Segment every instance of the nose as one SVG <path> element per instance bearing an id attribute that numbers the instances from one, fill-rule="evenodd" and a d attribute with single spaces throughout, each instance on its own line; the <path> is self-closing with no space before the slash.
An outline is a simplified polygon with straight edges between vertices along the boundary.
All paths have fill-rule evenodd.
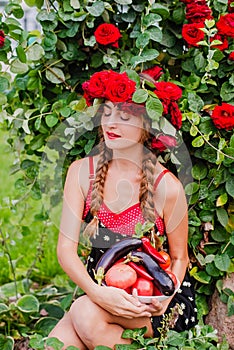
<path id="1" fill-rule="evenodd" d="M 106 125 L 114 127 L 112 126 L 114 126 L 118 123 L 119 117 L 119 115 L 120 111 L 116 108 L 118 107 L 113 107 L 115 108 L 112 108 L 108 117 L 107 119 L 106 117 L 105 123 Z"/>

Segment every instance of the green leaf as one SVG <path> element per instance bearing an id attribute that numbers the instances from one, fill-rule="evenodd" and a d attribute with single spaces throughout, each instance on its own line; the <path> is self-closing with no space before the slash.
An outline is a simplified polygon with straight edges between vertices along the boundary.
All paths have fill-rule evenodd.
<path id="1" fill-rule="evenodd" d="M 160 28 L 156 27 L 151 27 L 153 28 L 149 28 L 148 27 L 147 32 L 151 40 L 156 42 L 161 43 L 162 41 L 162 32 Z"/>
<path id="2" fill-rule="evenodd" d="M 49 334 L 49 333 L 55 326 L 58 322 L 58 319 L 51 317 L 43 317 L 45 318 L 40 318 L 35 324 L 35 331 L 44 333 Z"/>
<path id="3" fill-rule="evenodd" d="M 80 4 L 79 0 L 70 0 L 70 5 L 75 9 L 80 9 Z"/>
<path id="4" fill-rule="evenodd" d="M 51 114 L 47 115 L 45 119 L 46 123 L 49 127 L 51 127 L 55 126 L 58 122 L 58 117 L 54 114 Z"/>
<path id="5" fill-rule="evenodd" d="M 42 350 L 46 349 L 44 347 L 44 340 L 42 336 L 43 335 L 38 334 L 34 334 L 30 337 L 29 344 L 33 349 Z"/>
<path id="6" fill-rule="evenodd" d="M 132 64 L 134 68 L 139 64 L 145 62 L 150 61 L 157 58 L 159 54 L 159 52 L 157 50 L 153 49 L 144 49 L 140 56 L 135 56 L 131 58 L 131 64 Z"/>
<path id="7" fill-rule="evenodd" d="M 197 69 L 203 69 L 205 64 L 205 59 L 202 52 L 199 53 L 199 54 L 195 56 L 194 61 L 195 65 Z"/>
<path id="8" fill-rule="evenodd" d="M 227 305 L 228 309 L 228 315 L 229 317 L 234 315 L 234 294 L 229 296 Z"/>
<path id="9" fill-rule="evenodd" d="M 24 49 L 21 45 L 17 46 L 16 49 L 17 55 L 19 59 L 22 63 L 26 63 L 27 57 L 26 59 L 26 55 Z"/>
<path id="10" fill-rule="evenodd" d="M 31 295 L 24 295 L 17 301 L 16 305 L 19 310 L 25 313 L 34 313 L 39 311 L 39 302 L 37 298 L 35 296 Z"/>
<path id="11" fill-rule="evenodd" d="M 26 63 L 22 63 L 17 57 L 11 64 L 10 68 L 12 73 L 19 74 L 23 74 L 27 72 L 29 68 L 27 64 Z"/>
<path id="12" fill-rule="evenodd" d="M 132 4 L 132 0 L 115 0 L 116 3 L 122 5 L 127 5 Z"/>
<path id="13" fill-rule="evenodd" d="M 49 337 L 51 338 L 46 339 L 46 346 L 50 347 L 54 350 L 61 350 L 63 348 L 64 344 L 64 343 L 59 340 L 60 339 L 53 337 Z"/>
<path id="14" fill-rule="evenodd" d="M 151 13 L 149 14 L 144 16 L 143 18 L 142 25 L 146 28 L 150 27 L 151 26 L 158 26 L 158 22 L 162 20 L 161 16 L 157 14 Z"/>
<path id="15" fill-rule="evenodd" d="M 27 59 L 30 61 L 39 61 L 44 55 L 44 50 L 40 45 L 36 43 L 37 44 L 33 44 L 35 45 L 29 47 L 26 54 L 27 55 Z"/>
<path id="16" fill-rule="evenodd" d="M 225 188 L 228 194 L 234 198 L 234 178 L 233 176 L 229 178 L 228 178 L 225 185 Z"/>
<path id="17" fill-rule="evenodd" d="M 5 94 L 1 93 L 0 94 L 0 105 L 3 105 L 7 103 L 7 96 Z"/>
<path id="18" fill-rule="evenodd" d="M 218 220 L 223 227 L 226 227 L 228 223 L 228 214 L 226 210 L 222 208 L 217 208 L 216 211 L 217 216 Z"/>
<path id="19" fill-rule="evenodd" d="M 9 336 L 5 336 L 1 334 L 0 335 L 0 349 L 3 350 L 13 350 L 14 348 L 14 340 L 13 338 Z"/>
<path id="20" fill-rule="evenodd" d="M 222 206 L 227 203 L 228 199 L 228 197 L 227 193 L 224 193 L 218 197 L 216 202 L 216 206 Z"/>
<path id="21" fill-rule="evenodd" d="M 4 77 L 0 76 L 0 92 L 5 92 L 9 87 L 9 83 L 8 79 L 7 79 Z"/>
<path id="22" fill-rule="evenodd" d="M 149 116 L 153 121 L 159 121 L 160 117 L 162 116 L 163 108 L 162 104 L 160 100 L 156 98 L 149 97 L 146 103 L 146 109 Z"/>
<path id="23" fill-rule="evenodd" d="M 211 235 L 212 239 L 216 241 L 217 242 L 224 242 L 229 240 L 229 234 L 224 228 L 218 227 L 216 228 L 215 229 L 211 231 Z"/>
<path id="24" fill-rule="evenodd" d="M 229 267 L 230 267 L 231 261 L 227 253 L 225 253 L 221 255 L 216 255 L 214 261 L 216 267 L 221 271 L 228 271 Z"/>
<path id="25" fill-rule="evenodd" d="M 199 136 L 195 138 L 192 142 L 192 146 L 195 147 L 200 147 L 204 144 L 204 140 L 202 136 Z"/>
<path id="26" fill-rule="evenodd" d="M 132 98 L 133 102 L 139 103 L 143 103 L 147 100 L 148 96 L 148 94 L 147 90 L 142 89 L 138 89 L 133 95 Z"/>
<path id="27" fill-rule="evenodd" d="M 60 68 L 54 67 L 49 67 L 51 68 L 47 68 L 46 73 L 46 78 L 51 82 L 55 84 L 60 84 L 64 82 L 65 80 L 65 76 L 63 72 Z"/>
<path id="28" fill-rule="evenodd" d="M 2 314 L 9 311 L 9 309 L 7 305 L 3 303 L 0 303 L 0 314 Z"/>
<path id="29" fill-rule="evenodd" d="M 201 97 L 196 94 L 192 92 L 190 92 L 189 91 L 188 96 L 189 109 L 194 112 L 198 112 L 199 113 L 202 109 L 204 105 L 204 103 Z"/>
<path id="30" fill-rule="evenodd" d="M 92 16 L 97 17 L 101 16 L 105 9 L 105 6 L 103 1 L 97 1 L 93 3 L 92 6 L 86 6 L 87 11 L 92 15 Z"/>
<path id="31" fill-rule="evenodd" d="M 191 195 L 195 193 L 199 190 L 200 187 L 198 183 L 194 182 L 187 184 L 185 188 L 185 191 L 187 195 Z"/>
<path id="32" fill-rule="evenodd" d="M 110 64 L 112 68 L 116 68 L 118 63 L 118 59 L 117 56 L 113 55 L 104 55 L 103 58 L 103 63 L 108 64 L 108 63 Z"/>
<path id="33" fill-rule="evenodd" d="M 208 170 L 205 164 L 200 162 L 199 162 L 193 166 L 192 169 L 192 175 L 194 179 L 199 180 L 206 178 L 208 171 Z"/>
<path id="34" fill-rule="evenodd" d="M 136 47 L 140 49 L 144 49 L 148 44 L 150 40 L 150 37 L 148 33 L 146 32 L 139 34 L 139 36 L 137 38 L 136 43 Z"/>

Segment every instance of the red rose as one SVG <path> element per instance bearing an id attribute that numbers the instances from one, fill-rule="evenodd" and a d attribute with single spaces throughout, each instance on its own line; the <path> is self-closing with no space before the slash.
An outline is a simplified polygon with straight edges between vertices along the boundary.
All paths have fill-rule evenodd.
<path id="1" fill-rule="evenodd" d="M 168 148 L 171 148 L 176 147 L 177 143 L 176 139 L 174 137 L 167 135 L 160 135 L 158 136 L 153 138 L 151 145 L 151 146 L 153 149 L 157 149 L 161 152 Z"/>
<path id="2" fill-rule="evenodd" d="M 203 22 L 207 19 L 211 19 L 212 17 L 212 13 L 211 9 L 206 5 L 208 4 L 201 4 L 194 2 L 187 4 L 186 11 L 186 19 L 187 19 L 189 23 L 198 23 Z"/>
<path id="3" fill-rule="evenodd" d="M 212 45 L 212 48 L 216 48 L 222 51 L 228 48 L 228 42 L 227 38 L 222 35 L 221 36 L 218 32 L 217 35 L 216 33 L 212 39 L 211 37 L 211 42 L 215 40 L 218 40 L 222 42 L 222 44 Z"/>
<path id="4" fill-rule="evenodd" d="M 234 37 L 234 13 L 229 13 L 219 17 L 221 18 L 219 20 L 216 24 L 216 25 L 218 29 L 220 34 L 232 37 L 233 39 Z"/>
<path id="5" fill-rule="evenodd" d="M 3 31 L 1 29 L 0 31 L 0 47 L 1 49 L 4 45 L 5 39 L 5 35 Z"/>
<path id="6" fill-rule="evenodd" d="M 163 72 L 162 68 L 158 67 L 159 66 L 154 66 L 154 67 L 147 69 L 141 72 L 144 74 L 146 74 L 153 78 L 155 81 L 158 80 L 163 73 Z"/>
<path id="7" fill-rule="evenodd" d="M 184 24 L 182 28 L 182 36 L 185 41 L 191 46 L 198 47 L 199 45 L 197 44 L 198 42 L 203 40 L 204 38 L 204 32 L 200 29 L 203 28 L 204 28 L 204 23 L 200 22 L 202 23 L 198 23 Z"/>
<path id="8" fill-rule="evenodd" d="M 234 51 L 230 53 L 228 58 L 229 60 L 234 61 Z"/>
<path id="9" fill-rule="evenodd" d="M 171 122 L 175 127 L 177 130 L 181 128 L 182 124 L 182 115 L 180 110 L 176 102 L 172 102 L 169 104 L 168 113 L 170 114 L 171 118 Z"/>
<path id="10" fill-rule="evenodd" d="M 126 73 L 119 73 L 109 70 L 111 71 L 103 71 L 94 73 L 89 80 L 83 83 L 82 87 L 84 91 L 84 96 L 86 100 L 88 106 L 90 106 L 95 98 L 101 98 L 109 100 L 113 102 L 124 102 L 131 101 L 132 96 L 136 89 L 136 83 L 128 77 Z"/>
<path id="11" fill-rule="evenodd" d="M 161 81 L 162 82 L 157 82 L 154 84 L 156 88 L 157 89 L 153 92 L 156 94 L 158 98 L 166 102 L 167 104 L 167 101 L 175 101 L 181 98 L 182 94 L 182 90 L 175 84 L 171 82 L 167 82 Z"/>
<path id="12" fill-rule="evenodd" d="M 101 71 L 103 72 L 98 72 L 94 73 L 90 80 L 83 83 L 82 87 L 84 91 L 84 96 L 86 99 L 88 105 L 90 105 L 92 102 L 94 98 L 104 98 L 108 82 L 109 76 L 109 72 L 107 71 Z"/>
<path id="13" fill-rule="evenodd" d="M 234 106 L 230 104 L 226 103 L 222 103 L 220 106 L 216 106 L 214 109 L 212 114 L 211 117 L 215 126 L 219 129 L 221 129 L 232 130 L 234 127 Z"/>
<path id="14" fill-rule="evenodd" d="M 102 23 L 104 24 L 99 25 L 94 33 L 97 43 L 101 44 L 102 45 L 110 45 L 118 48 L 118 40 L 122 37 L 119 30 L 115 25 L 106 23 Z"/>
<path id="15" fill-rule="evenodd" d="M 202 5 L 206 5 L 206 0 L 182 0 L 180 1 L 186 4 L 196 3 Z"/>
<path id="16" fill-rule="evenodd" d="M 136 84 L 134 81 L 130 80 L 126 73 L 117 73 L 113 71 L 109 71 L 109 83 L 107 88 L 106 91 L 105 98 L 113 102 L 124 102 L 131 101 L 132 96 L 136 89 Z"/>

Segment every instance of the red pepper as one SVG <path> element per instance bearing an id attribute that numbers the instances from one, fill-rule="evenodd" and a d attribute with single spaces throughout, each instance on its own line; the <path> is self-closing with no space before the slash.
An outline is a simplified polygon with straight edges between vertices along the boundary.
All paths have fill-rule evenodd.
<path id="1" fill-rule="evenodd" d="M 153 247 L 151 243 L 149 238 L 147 237 L 143 237 L 141 238 L 142 242 L 142 250 L 149 255 L 159 264 L 165 264 L 166 262 L 165 260 L 157 250 L 157 249 Z"/>
<path id="2" fill-rule="evenodd" d="M 139 276 L 151 281 L 155 279 L 146 271 L 146 269 L 142 266 L 137 264 L 132 261 L 128 262 L 128 265 L 134 269 Z"/>

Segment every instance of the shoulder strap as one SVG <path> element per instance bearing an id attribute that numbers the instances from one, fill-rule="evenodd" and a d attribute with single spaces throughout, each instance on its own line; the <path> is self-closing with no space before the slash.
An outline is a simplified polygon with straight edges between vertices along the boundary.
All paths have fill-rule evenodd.
<path id="1" fill-rule="evenodd" d="M 155 191 L 162 178 L 165 174 L 165 173 L 170 172 L 168 169 L 166 169 L 162 171 L 158 176 L 154 184 L 154 189 Z"/>
<path id="2" fill-rule="evenodd" d="M 89 157 L 89 178 L 92 182 L 93 181 L 95 177 L 94 168 L 94 164 L 93 157 Z"/>

